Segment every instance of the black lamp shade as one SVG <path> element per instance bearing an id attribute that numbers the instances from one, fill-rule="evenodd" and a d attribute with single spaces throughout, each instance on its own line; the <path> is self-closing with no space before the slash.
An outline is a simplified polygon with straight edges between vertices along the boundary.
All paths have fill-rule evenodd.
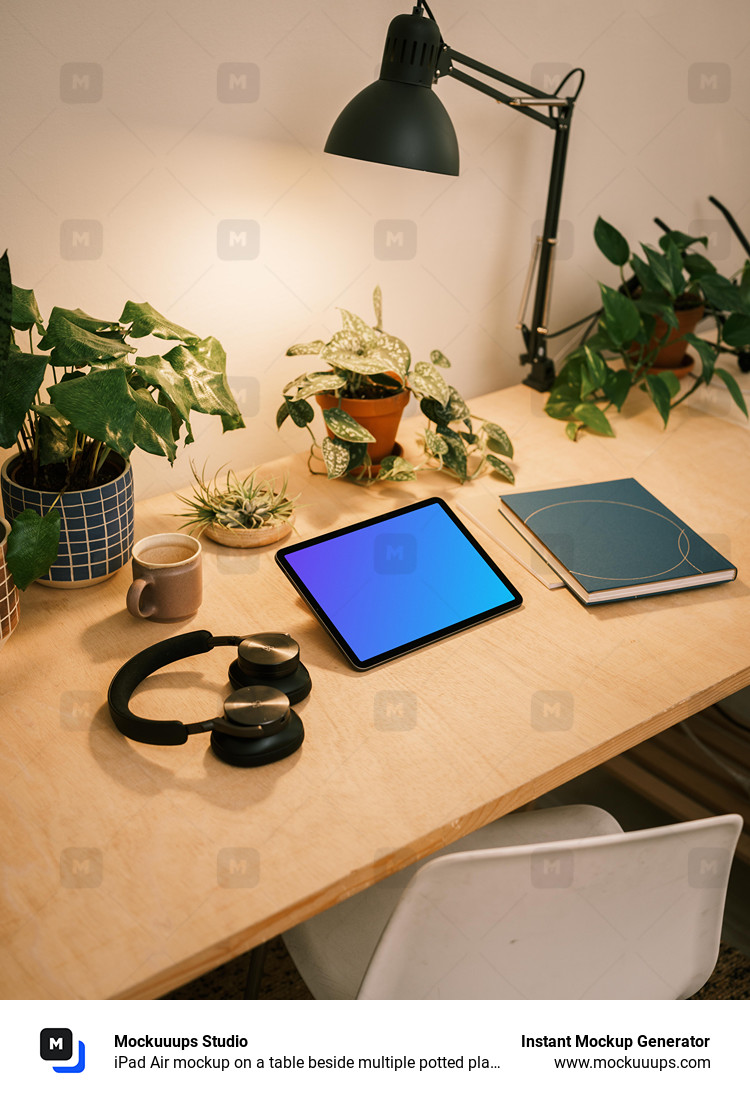
<path id="1" fill-rule="evenodd" d="M 459 174 L 458 144 L 450 117 L 432 88 L 441 43 L 439 31 L 434 22 L 418 15 L 401 15 L 390 23 L 379 80 L 369 85 L 346 106 L 334 124 L 324 149 L 333 154 L 420 170 L 452 175 Z"/>

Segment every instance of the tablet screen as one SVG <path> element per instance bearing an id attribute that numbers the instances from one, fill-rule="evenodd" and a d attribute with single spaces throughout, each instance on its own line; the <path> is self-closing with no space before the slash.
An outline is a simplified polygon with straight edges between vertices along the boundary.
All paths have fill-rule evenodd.
<path id="1" fill-rule="evenodd" d="M 276 561 L 356 668 L 369 668 L 521 605 L 521 595 L 440 498 L 432 498 L 276 552 Z"/>

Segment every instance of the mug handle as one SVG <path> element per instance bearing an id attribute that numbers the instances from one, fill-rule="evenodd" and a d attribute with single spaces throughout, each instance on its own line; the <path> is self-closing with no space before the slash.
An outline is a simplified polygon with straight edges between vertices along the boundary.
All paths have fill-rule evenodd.
<path id="1" fill-rule="evenodd" d="M 141 606 L 141 596 L 150 583 L 142 578 L 137 578 L 129 587 L 126 598 L 126 603 L 128 611 L 135 617 L 147 618 L 153 616 L 155 609 L 153 603 L 148 604 L 144 607 Z"/>

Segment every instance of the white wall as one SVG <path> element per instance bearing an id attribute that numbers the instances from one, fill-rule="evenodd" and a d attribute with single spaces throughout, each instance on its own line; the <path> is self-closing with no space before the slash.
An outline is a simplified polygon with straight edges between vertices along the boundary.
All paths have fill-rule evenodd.
<path id="1" fill-rule="evenodd" d="M 441 80 L 438 92 L 452 116 L 461 145 L 462 175 L 454 179 L 333 158 L 321 152 L 330 125 L 347 100 L 376 75 L 389 19 L 411 8 L 406 0 L 69 0 L 4 0 L 0 44 L 0 248 L 9 247 L 15 283 L 35 289 L 44 313 L 55 303 L 117 318 L 126 299 L 148 300 L 168 317 L 204 335 L 215 334 L 227 348 L 230 380 L 244 411 L 248 429 L 222 436 L 217 422 L 195 416 L 196 442 L 175 465 L 136 454 L 137 494 L 143 497 L 186 483 L 189 456 L 210 472 L 224 461 L 243 468 L 303 447 L 305 438 L 288 425 L 278 434 L 273 423 L 282 385 L 304 361 L 283 358 L 288 344 L 334 331 L 339 304 L 368 316 L 374 284 L 383 285 L 386 327 L 402 336 L 421 359 L 438 346 L 454 361 L 454 381 L 467 396 L 521 381 L 515 320 L 535 222 L 543 216 L 552 133 L 452 80 Z M 558 328 L 596 306 L 596 278 L 611 276 L 591 241 L 594 221 L 600 213 L 635 240 L 655 239 L 654 214 L 676 227 L 710 232 L 712 255 L 727 275 L 739 265 L 742 254 L 707 195 L 718 195 L 750 234 L 750 4 L 741 0 L 431 0 L 445 40 L 454 48 L 537 85 L 577 64 L 588 76 L 574 118 L 562 215 L 562 253 L 555 278 L 552 326 Z M 225 236 L 232 221 L 251 223 L 246 256 Z"/>

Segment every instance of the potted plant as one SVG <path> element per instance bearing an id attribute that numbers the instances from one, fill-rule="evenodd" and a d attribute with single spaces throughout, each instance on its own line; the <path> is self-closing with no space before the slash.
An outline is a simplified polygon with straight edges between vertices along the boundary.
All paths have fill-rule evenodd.
<path id="1" fill-rule="evenodd" d="M 594 236 L 601 253 L 619 269 L 621 283 L 616 287 L 599 283 L 602 303 L 596 330 L 567 357 L 551 391 L 545 409 L 550 416 L 568 421 L 565 432 L 574 440 L 585 427 L 609 436 L 614 434 L 606 413 L 613 405 L 619 412 L 632 388 L 636 386 L 650 395 L 665 425 L 672 410 L 701 385 L 709 383 L 715 375 L 723 381 L 738 407 L 748 416 L 744 399 L 733 375 L 715 365 L 719 353 L 743 354 L 750 341 L 750 260 L 746 262 L 735 282 L 720 274 L 708 258 L 693 247 L 707 245 L 707 237 L 695 238 L 674 230 L 662 235 L 658 248 L 643 245 L 643 256 L 633 253 L 624 235 L 600 217 L 596 223 Z M 682 393 L 679 376 L 693 368 L 692 358 L 686 356 L 687 346 L 695 350 L 700 361 L 700 372 L 692 385 Z M 717 328 L 714 340 L 701 338 L 692 330 L 704 314 L 711 315 Z"/>
<path id="2" fill-rule="evenodd" d="M 0 447 L 17 449 L 4 465 L 0 479 L 5 516 L 13 522 L 8 544 L 8 565 L 19 588 L 24 589 L 35 579 L 58 586 L 97 584 L 129 560 L 133 535 L 133 490 L 129 456 L 135 447 L 174 461 L 180 435 L 184 428 L 184 443 L 192 442 L 190 412 L 220 415 L 225 431 L 244 426 L 227 382 L 224 350 L 214 337 L 202 338 L 168 320 L 146 303 L 127 302 L 118 320 L 98 319 L 78 309 L 53 308 L 45 325 L 33 292 L 12 286 L 6 252 L 2 259 L 0 294 L 9 322 L 0 334 L 5 354 L 0 357 Z M 135 341 L 152 336 L 171 344 L 164 354 L 138 355 Z M 28 332 L 29 352 L 22 352 L 14 339 L 17 332 Z M 33 332 L 40 337 L 35 350 Z"/>
<path id="3" fill-rule="evenodd" d="M 432 351 L 429 362 L 422 361 L 412 364 L 410 351 L 402 340 L 382 330 L 382 293 L 377 286 L 373 296 L 375 323 L 372 327 L 357 315 L 341 309 L 343 327 L 329 339 L 293 345 L 286 354 L 290 356 L 312 355 L 321 360 L 325 368 L 300 375 L 283 387 L 283 402 L 277 413 L 277 428 L 288 418 L 296 425 L 307 429 L 312 437 L 309 467 L 315 473 L 311 461 L 321 456 L 328 479 L 351 475 L 361 482 L 415 480 L 418 470 L 426 466 L 441 469 L 463 482 L 491 469 L 512 483 L 515 475 L 503 458 L 513 458 L 513 449 L 509 437 L 499 425 L 473 415 L 461 395 L 442 375 L 451 365 L 441 351 Z M 413 393 L 428 422 L 422 441 L 424 460 L 415 465 L 404 458 L 395 439 L 401 414 Z M 311 425 L 316 414 L 308 398 L 314 397 L 321 410 L 328 437 L 319 444 Z"/>
<path id="4" fill-rule="evenodd" d="M 180 526 L 190 529 L 196 536 L 204 532 L 213 540 L 224 545 L 236 547 L 249 547 L 267 545 L 283 538 L 293 530 L 293 518 L 296 499 L 287 495 L 287 477 L 279 489 L 273 482 L 258 477 L 256 469 L 241 480 L 232 470 L 227 472 L 223 484 L 219 482 L 218 474 L 210 481 L 206 481 L 205 470 L 200 474 L 192 466 L 195 483 L 191 497 L 177 496 L 189 510 L 176 514 L 187 521 Z"/>

